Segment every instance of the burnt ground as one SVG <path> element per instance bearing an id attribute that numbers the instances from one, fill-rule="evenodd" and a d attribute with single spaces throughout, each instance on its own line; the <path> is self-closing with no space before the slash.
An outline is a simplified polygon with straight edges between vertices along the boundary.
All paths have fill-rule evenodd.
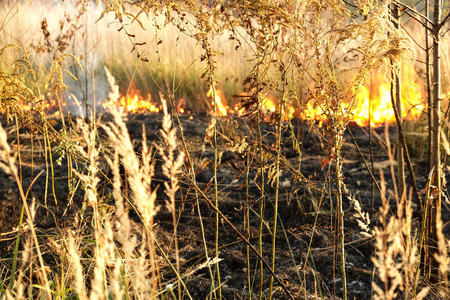
<path id="1" fill-rule="evenodd" d="M 330 207 L 329 189 L 324 189 L 325 194 L 319 190 L 327 179 L 328 167 L 321 168 L 327 146 L 317 134 L 299 121 L 293 122 L 298 139 L 302 141 L 300 172 L 309 182 L 298 181 L 285 167 L 280 180 L 279 224 L 277 232 L 276 265 L 275 271 L 297 300 L 322 293 L 325 299 L 342 293 L 340 261 L 336 253 L 335 224 L 335 197 L 333 193 L 333 207 Z M 347 279 L 350 299 L 370 299 L 373 276 L 373 266 L 371 259 L 374 249 L 374 240 L 363 236 L 354 216 L 354 208 L 346 196 L 352 196 L 362 203 L 363 210 L 371 213 L 372 228 L 377 225 L 381 200 L 378 190 L 373 187 L 372 179 L 347 129 L 342 153 L 344 158 L 342 167 L 348 192 L 344 197 L 347 266 Z M 223 153 L 218 170 L 219 192 L 219 208 L 240 232 L 244 232 L 244 218 L 246 209 L 250 209 L 251 232 L 245 236 L 257 247 L 260 177 L 255 178 L 258 171 L 259 157 L 251 153 L 246 156 L 236 151 L 227 143 L 251 132 L 250 145 L 256 136 L 254 127 L 248 119 L 223 120 L 219 140 L 219 151 Z M 37 208 L 35 222 L 39 236 L 56 236 L 73 225 L 74 219 L 82 207 L 83 192 L 80 186 L 74 194 L 69 193 L 67 163 L 63 157 L 61 166 L 55 166 L 59 155 L 53 150 L 55 191 L 53 193 L 51 173 L 47 175 L 43 150 L 44 139 L 35 135 L 33 141 L 33 165 L 31 159 L 30 133 L 24 128 L 20 128 L 20 136 L 23 186 L 27 189 L 34 178 L 40 173 L 30 190 L 28 199 L 35 199 Z M 214 250 L 214 212 L 205 201 L 200 200 L 200 207 L 196 207 L 194 194 L 185 179 L 181 179 L 182 185 L 177 204 L 180 219 L 178 229 L 180 257 L 184 269 L 195 266 L 204 261 L 204 256 L 197 209 L 201 210 L 209 248 Z M 224 299 L 248 299 L 246 246 L 226 223 L 222 221 L 219 235 L 223 295 Z M 18 222 L 22 207 L 17 186 L 10 176 L 0 170 L 0 238 L 1 268 L 7 270 L 12 257 Z M 199 186 L 213 200 L 213 190 L 210 180 L 213 176 L 212 163 L 204 164 L 213 158 L 212 148 L 204 142 L 205 131 L 209 121 L 207 116 L 198 115 L 192 120 L 182 115 L 182 121 L 196 169 L 201 170 L 196 177 Z M 375 177 L 380 184 L 380 171 L 384 172 L 387 193 L 393 212 L 397 207 L 393 196 L 394 186 L 385 141 L 385 128 L 372 129 L 370 140 L 368 130 L 355 125 L 349 126 L 366 160 L 370 163 L 371 151 Z M 148 143 L 161 143 L 159 132 L 163 116 L 142 114 L 128 117 L 127 124 L 136 152 L 141 150 L 142 129 L 145 124 Z M 157 201 L 161 208 L 156 218 L 159 237 L 163 244 L 169 242 L 173 233 L 171 214 L 164 206 L 166 198 L 161 184 L 164 179 L 158 163 L 154 184 L 160 186 Z M 419 188 L 424 188 L 426 175 L 425 140 L 420 136 L 410 140 L 414 165 Z M 205 270 L 200 270 L 186 282 L 194 299 L 205 299 L 210 291 L 209 276 Z M 286 130 L 283 137 L 283 154 L 287 161 L 298 170 L 299 166 L 298 157 Z M 268 226 L 272 228 L 274 188 L 266 179 L 266 206 L 264 215 Z M 267 153 L 275 154 L 271 148 L 275 140 L 273 126 L 263 125 L 264 139 Z M 106 180 L 101 180 L 99 192 L 112 207 L 115 203 L 109 196 L 113 189 Z M 2 124 L 8 131 L 10 144 L 17 150 L 17 138 L 15 124 L 7 124 L 3 119 Z M 265 227 L 263 237 L 264 255 L 269 261 L 272 236 L 270 231 Z M 245 172 L 239 177 L 239 170 L 245 170 L 247 158 L 251 161 L 249 175 L 249 207 L 244 186 Z M 52 268 L 57 268 L 58 263 L 48 246 L 44 256 Z M 279 284 L 275 283 L 275 299 L 287 299 Z M 391 126 L 388 130 L 392 147 L 395 151 L 395 129 Z M 267 296 L 269 273 L 266 269 L 264 291 Z M 444 225 L 449 219 L 448 210 L 445 205 L 443 209 Z M 251 253 L 252 275 L 257 257 Z M 140 226 L 139 219 L 130 211 L 136 226 Z M 415 222 L 417 223 L 417 208 L 413 205 Z M 274 161 L 272 156 L 268 155 L 266 165 Z M 107 164 L 103 164 L 105 174 L 110 174 Z M 168 271 L 164 278 L 168 280 L 174 276 Z M 256 277 L 253 295 L 258 292 Z M 89 209 L 84 214 L 85 219 L 89 219 Z M 102 116 L 105 122 L 109 121 L 109 116 Z M 448 227 L 444 227 L 444 231 L 448 235 Z M 46 179 L 49 184 L 45 190 Z M 23 236 L 28 234 L 24 229 Z"/>

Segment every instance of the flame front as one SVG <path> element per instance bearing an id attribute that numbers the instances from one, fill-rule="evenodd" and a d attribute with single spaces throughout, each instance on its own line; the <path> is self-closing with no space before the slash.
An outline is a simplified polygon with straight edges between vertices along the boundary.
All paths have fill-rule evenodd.
<path id="1" fill-rule="evenodd" d="M 391 85 L 387 81 L 385 73 L 379 71 L 373 72 L 371 80 L 357 90 L 351 112 L 349 117 L 351 121 L 361 126 L 368 126 L 370 121 L 370 126 L 377 126 L 386 123 L 393 123 L 396 121 L 391 99 Z M 402 112 L 402 119 L 407 117 L 411 120 L 417 120 L 420 116 L 424 108 L 420 85 L 415 81 L 416 75 L 414 68 L 410 63 L 403 63 L 402 68 L 401 104 Z M 316 120 L 322 122 L 326 121 L 324 117 L 322 108 L 319 104 L 309 101 L 305 106 L 303 110 L 299 111 L 298 115 L 310 120 Z M 341 103 L 341 110 L 348 110 L 350 103 Z"/>
<path id="2" fill-rule="evenodd" d="M 160 111 L 161 107 L 153 102 L 150 95 L 145 99 L 137 92 L 133 92 L 125 96 L 120 97 L 120 99 L 116 101 L 112 100 L 107 101 L 102 104 L 103 108 L 107 109 L 112 105 L 123 107 L 126 112 L 133 113 L 153 112 L 157 113 Z"/>
<path id="3" fill-rule="evenodd" d="M 386 122 L 390 123 L 395 122 L 395 116 L 392 108 L 390 86 L 382 72 L 372 73 L 371 81 L 357 89 L 349 120 L 361 126 L 369 125 L 374 126 L 383 124 Z M 404 63 L 402 67 L 402 97 L 401 102 L 403 118 L 407 117 L 412 120 L 418 119 L 424 107 L 422 98 L 422 94 L 418 84 L 415 81 L 416 76 L 415 71 L 412 65 Z M 150 95 L 145 100 L 138 92 L 133 90 L 127 95 L 106 101 L 101 105 L 106 108 L 111 105 L 122 106 L 128 113 L 159 112 L 161 108 L 160 105 L 154 103 Z M 284 116 L 285 121 L 291 119 L 295 116 L 300 118 L 304 118 L 321 122 L 325 121 L 321 105 L 310 100 L 304 107 L 300 108 L 289 105 L 285 107 Z M 244 112 L 242 108 L 237 104 L 231 107 L 227 105 L 227 100 L 221 90 L 216 88 L 214 84 L 210 86 L 206 96 L 212 100 L 212 106 L 216 105 L 218 116 L 223 117 L 230 115 L 236 115 L 241 116 Z M 267 95 L 261 95 L 262 106 L 267 113 L 279 111 L 279 101 Z M 176 108 L 178 112 L 182 114 L 186 113 L 186 99 L 179 99 L 178 104 Z M 348 110 L 349 103 L 342 103 L 342 110 Z"/>
<path id="4" fill-rule="evenodd" d="M 386 123 L 384 122 L 392 123 L 396 121 L 391 99 L 391 86 L 386 80 L 380 71 L 372 77 L 372 84 L 369 83 L 365 86 L 360 87 L 356 95 L 356 101 L 352 113 L 354 122 L 361 126 L 367 126 L 370 119 L 370 125 L 374 126 Z M 424 107 L 422 99 L 422 95 L 418 85 L 415 81 L 416 75 L 413 66 L 404 63 L 402 70 L 402 93 L 401 98 L 402 118 L 408 117 L 410 119 L 414 120 L 419 118 Z M 370 86 L 375 87 L 371 89 Z"/>

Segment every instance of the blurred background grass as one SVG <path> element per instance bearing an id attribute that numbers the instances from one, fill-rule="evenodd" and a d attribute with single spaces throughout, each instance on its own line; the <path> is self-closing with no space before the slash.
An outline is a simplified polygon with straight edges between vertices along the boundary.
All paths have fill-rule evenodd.
<path id="1" fill-rule="evenodd" d="M 6 49 L 1 62 L 2 66 L 7 67 L 18 58 L 27 57 L 36 73 L 37 83 L 28 83 L 44 95 L 48 89 L 44 82 L 54 58 L 63 53 L 70 53 L 79 59 L 83 70 L 77 67 L 73 59 L 68 58 L 64 67 L 78 78 L 78 83 L 65 73 L 64 80 L 67 87 L 66 96 L 72 94 L 81 101 L 85 91 L 91 105 L 93 100 L 93 80 L 95 84 L 95 93 L 97 101 L 107 100 L 110 87 L 106 79 L 104 67 L 108 68 L 116 80 L 122 96 L 133 90 L 138 91 L 144 98 L 149 94 L 158 102 L 160 88 L 170 93 L 175 85 L 175 99 L 184 99 L 191 108 L 204 111 L 211 101 L 206 97 L 207 87 L 201 76 L 205 67 L 200 58 L 202 54 L 201 47 L 191 38 L 169 24 L 164 26 L 164 16 L 152 16 L 140 19 L 145 30 L 135 22 L 128 27 L 129 33 L 135 35 L 134 42 L 146 44 L 138 47 L 143 56 L 149 58 L 148 69 L 136 55 L 131 42 L 123 32 L 118 31 L 119 25 L 108 15 L 98 21 L 102 8 L 91 1 L 81 4 L 69 1 L 62 2 L 61 1 L 4 1 L 0 9 L 0 18 L 3 22 L 0 28 L 0 42 L 1 48 L 9 44 L 18 44 L 25 50 L 19 52 L 15 49 Z M 240 101 L 232 96 L 241 92 L 242 78 L 250 72 L 251 66 L 236 43 L 226 34 L 215 37 L 213 46 L 221 50 L 223 54 L 217 57 L 217 69 L 215 77 L 228 100 L 230 106 Z M 43 28 L 43 22 L 47 22 L 47 28 Z M 48 30 L 48 39 L 43 33 Z"/>
<path id="2" fill-rule="evenodd" d="M 8 0 L 3 2 L 0 11 L 0 49 L 9 44 L 16 44 L 22 47 L 22 51 L 12 48 L 5 49 L 0 64 L 5 68 L 12 68 L 11 63 L 19 58 L 25 58 L 32 63 L 31 69 L 36 73 L 37 83 L 31 76 L 27 77 L 29 87 L 33 88 L 36 95 L 51 95 L 49 86 L 44 83 L 54 58 L 63 53 L 69 53 L 78 58 L 83 69 L 78 68 L 74 59 L 67 57 L 63 66 L 76 77 L 78 82 L 66 73 L 63 79 L 68 88 L 65 93 L 66 98 L 74 97 L 83 102 L 85 98 L 92 106 L 94 99 L 94 84 L 97 107 L 101 108 L 100 103 L 108 99 L 110 88 L 103 67 L 107 67 L 115 78 L 122 96 L 139 92 L 145 99 L 149 94 L 158 104 L 160 88 L 170 95 L 173 89 L 175 100 L 184 99 L 189 109 L 195 112 L 210 110 L 210 100 L 206 95 L 208 89 L 207 84 L 202 78 L 206 65 L 201 61 L 202 49 L 195 39 L 186 35 L 194 32 L 181 32 L 174 25 L 164 23 L 165 16 L 141 15 L 142 26 L 133 21 L 127 28 L 128 32 L 134 35 L 133 42 L 143 44 L 137 47 L 142 56 L 149 59 L 145 64 L 138 58 L 131 42 L 118 23 L 110 14 L 99 20 L 103 7 L 90 1 L 20 1 Z M 226 31 L 222 35 L 214 36 L 212 47 L 221 51 L 221 55 L 216 56 L 217 66 L 214 77 L 218 82 L 217 89 L 222 90 L 230 108 L 241 101 L 233 96 L 242 92 L 242 80 L 251 73 L 253 55 L 252 50 L 253 42 L 244 36 L 241 40 L 247 42 L 240 44 L 230 37 L 232 32 Z M 444 37 L 442 41 L 442 78 L 443 94 L 448 96 L 450 83 L 448 68 L 450 62 L 448 51 L 450 47 L 448 38 Z M 417 81 L 425 99 L 424 52 L 417 47 L 414 63 L 417 75 Z M 419 45 L 423 45 L 424 32 L 411 21 L 405 21 L 405 29 Z M 303 106 L 309 85 L 314 86 L 312 82 L 296 82 L 296 96 Z M 353 61 L 337 57 L 336 62 L 342 70 L 351 67 Z M 306 69 L 314 63 L 304 56 L 298 58 Z M 267 82 L 274 79 L 269 71 Z M 344 53 L 346 49 L 340 49 L 335 53 Z M 304 81 L 312 79 L 305 76 Z"/>

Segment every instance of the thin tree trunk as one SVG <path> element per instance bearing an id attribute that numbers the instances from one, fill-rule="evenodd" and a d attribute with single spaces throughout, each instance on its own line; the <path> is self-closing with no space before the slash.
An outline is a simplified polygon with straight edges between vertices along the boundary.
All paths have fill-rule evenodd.
<path id="1" fill-rule="evenodd" d="M 433 114 L 432 144 L 431 155 L 431 166 L 435 166 L 435 175 L 433 185 L 437 188 L 438 192 L 437 196 L 432 201 L 430 220 L 431 223 L 429 235 L 430 239 L 429 258 L 430 256 L 431 278 L 431 282 L 439 282 L 438 271 L 439 264 L 436 260 L 434 254 L 438 254 L 437 235 L 437 224 L 436 220 L 441 218 L 441 173 L 440 150 L 440 141 L 441 119 L 440 110 L 441 112 L 440 101 L 440 40 L 439 31 L 441 9 L 439 0 L 435 0 L 434 4 L 433 21 L 433 108 L 432 106 Z"/>
<path id="2" fill-rule="evenodd" d="M 428 28 L 425 28 L 425 45 L 426 73 L 427 95 L 427 102 L 428 124 L 428 144 L 427 163 L 428 175 L 430 172 L 432 167 L 431 160 L 431 150 L 433 147 L 433 129 L 433 111 L 432 109 L 433 105 L 432 101 L 431 84 L 430 52 L 429 54 L 430 47 L 429 44 L 429 32 Z M 427 270 L 427 262 L 429 261 L 428 257 L 429 233 L 431 226 L 429 217 L 430 213 L 428 209 L 424 207 L 421 207 L 422 212 L 423 211 L 421 223 L 423 222 L 423 218 L 425 218 L 425 228 L 428 228 L 424 238 L 425 251 L 421 251 L 421 263 L 423 266 L 423 274 L 430 274 Z M 429 14 L 429 1 L 425 0 L 425 17 L 428 18 Z M 425 205 L 429 205 L 426 202 Z"/>
<path id="3" fill-rule="evenodd" d="M 432 104 L 431 81 L 430 59 L 429 50 L 430 50 L 429 45 L 429 35 L 428 28 L 425 28 L 425 45 L 426 73 L 427 102 L 428 124 L 428 162 L 427 160 L 428 173 L 430 172 L 432 167 L 431 164 L 431 160 L 432 138 L 432 131 L 433 117 Z M 425 17 L 429 17 L 429 1 L 425 0 L 425 14 L 424 12 Z"/>
<path id="4" fill-rule="evenodd" d="M 397 165 L 398 173 L 398 190 L 399 198 L 402 199 L 406 196 L 405 171 L 404 164 L 404 152 L 401 144 L 400 135 L 397 128 L 397 159 L 398 167 Z M 402 119 L 401 90 L 401 65 L 396 66 L 394 64 L 393 67 L 397 69 L 393 73 L 393 81 L 395 85 L 395 103 L 397 108 L 399 119 L 400 124 L 404 123 Z M 400 23 L 399 13 L 399 9 L 397 5 L 392 5 L 392 13 L 395 27 L 399 28 Z"/>

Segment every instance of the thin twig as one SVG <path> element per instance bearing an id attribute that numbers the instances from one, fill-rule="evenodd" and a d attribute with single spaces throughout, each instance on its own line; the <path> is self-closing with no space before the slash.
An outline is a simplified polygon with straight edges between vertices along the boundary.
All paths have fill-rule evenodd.
<path id="1" fill-rule="evenodd" d="M 427 17 L 422 14 L 416 10 L 407 5 L 396 0 L 392 0 L 392 2 L 398 5 L 403 7 L 422 18 L 431 25 L 434 23 Z M 431 29 L 422 22 L 423 21 L 418 20 L 418 18 L 414 16 L 410 15 L 411 17 L 427 28 L 431 31 Z"/>
<path id="2" fill-rule="evenodd" d="M 214 204 L 202 190 L 196 185 L 193 185 L 198 192 L 212 209 L 219 214 L 219 215 L 232 229 L 249 247 L 258 257 L 264 266 L 268 269 L 271 274 L 280 285 L 285 292 L 289 297 L 290 299 L 295 300 L 294 296 L 290 293 L 286 286 L 280 278 L 276 275 L 274 271 L 270 266 L 270 265 L 263 257 L 259 252 L 231 222 Z M 188 178 L 191 183 L 193 183 L 192 179 Z"/>
<path id="3" fill-rule="evenodd" d="M 418 204 L 420 208 L 420 212 L 422 210 L 423 206 L 422 200 L 420 196 L 419 191 L 417 187 L 416 180 L 412 164 L 409 153 L 408 148 L 406 144 L 406 140 L 403 133 L 403 126 L 398 111 L 393 99 L 391 99 L 394 112 L 396 120 L 397 127 L 398 129 L 399 141 L 400 141 L 404 151 L 404 155 L 406 160 L 407 167 L 410 174 L 410 182 L 413 188 L 413 192 L 416 198 L 417 198 Z"/>
<path id="4" fill-rule="evenodd" d="M 364 163 L 366 168 L 370 175 L 372 179 L 372 181 L 375 185 L 380 193 L 380 195 L 383 201 L 387 201 L 385 198 L 385 197 L 382 192 L 381 188 L 374 176 L 372 171 L 369 167 L 367 162 L 360 149 L 351 131 L 349 126 L 347 126 L 347 129 L 351 136 L 353 142 L 356 148 Z"/>

